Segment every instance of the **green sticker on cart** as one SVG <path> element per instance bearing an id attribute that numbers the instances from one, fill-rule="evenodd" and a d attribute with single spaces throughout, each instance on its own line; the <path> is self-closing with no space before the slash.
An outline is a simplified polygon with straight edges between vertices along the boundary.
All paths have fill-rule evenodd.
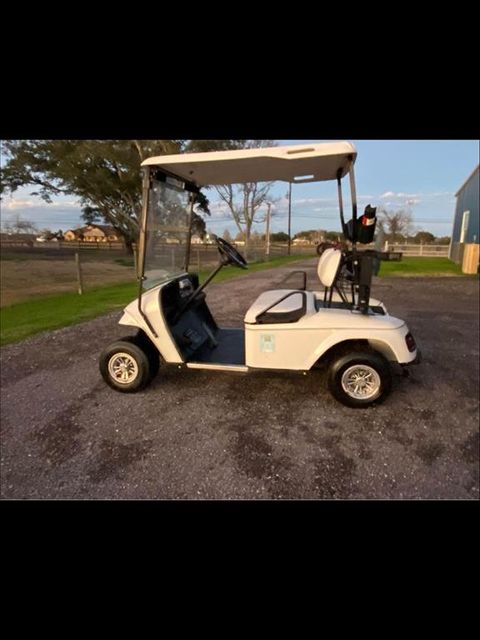
<path id="1" fill-rule="evenodd" d="M 260 339 L 260 351 L 267 353 L 275 351 L 275 336 L 267 334 L 261 334 Z"/>

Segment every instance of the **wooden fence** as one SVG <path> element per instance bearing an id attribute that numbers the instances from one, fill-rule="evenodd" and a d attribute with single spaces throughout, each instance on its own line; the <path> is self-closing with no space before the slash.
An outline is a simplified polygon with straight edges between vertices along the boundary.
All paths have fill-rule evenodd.
<path id="1" fill-rule="evenodd" d="M 386 247 L 385 250 L 402 253 L 404 257 L 448 257 L 449 253 L 449 245 L 418 244 L 394 244 L 386 243 Z"/>
<path id="2" fill-rule="evenodd" d="M 11 248 L 26 251 L 38 252 L 43 249 L 56 250 L 69 250 L 94 252 L 125 251 L 125 245 L 121 242 L 85 242 L 80 241 L 32 242 L 25 243 L 17 239 L 12 241 L 1 239 L 1 249 Z M 404 257 L 448 257 L 449 245 L 411 244 L 393 244 L 385 243 L 385 250 L 402 253 Z M 267 257 L 265 242 L 250 242 L 247 253 L 242 243 L 236 245 L 241 254 L 246 254 L 247 260 L 251 262 L 275 258 L 288 255 L 288 243 L 271 243 Z M 218 262 L 218 251 L 215 244 L 191 244 L 190 263 L 192 268 L 197 269 L 212 266 Z M 156 250 L 168 257 L 172 264 L 180 264 L 183 260 L 186 245 L 164 243 L 156 246 Z M 291 255 L 316 256 L 316 245 L 295 245 L 291 244 Z M 363 248 L 374 248 L 372 244 Z"/>

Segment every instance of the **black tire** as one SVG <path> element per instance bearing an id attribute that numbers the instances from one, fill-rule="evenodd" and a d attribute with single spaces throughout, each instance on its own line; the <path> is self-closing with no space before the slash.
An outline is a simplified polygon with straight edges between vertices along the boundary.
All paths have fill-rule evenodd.
<path id="1" fill-rule="evenodd" d="M 131 393 L 139 391 L 147 386 L 152 378 L 150 361 L 148 356 L 143 349 L 130 340 L 117 340 L 106 348 L 100 355 L 99 366 L 101 374 L 104 380 L 111 388 L 124 393 Z M 112 372 L 116 366 L 119 370 L 122 366 L 126 367 L 125 375 L 131 377 L 131 380 L 122 381 L 117 377 L 116 379 Z M 116 354 L 118 354 L 118 359 L 114 359 Z M 118 375 L 121 376 L 120 370 Z"/>
<path id="2" fill-rule="evenodd" d="M 347 406 L 355 408 L 365 408 L 374 404 L 380 404 L 389 394 L 392 384 L 392 375 L 389 363 L 380 353 L 372 350 L 357 350 L 346 353 L 339 354 L 331 363 L 328 373 L 327 381 L 330 392 L 338 401 Z M 349 383 L 358 374 L 358 379 L 368 397 L 364 398 L 355 397 L 348 392 Z M 362 393 L 361 385 L 356 393 Z M 361 375 L 361 371 L 365 372 L 366 378 Z M 369 369 L 362 368 L 363 365 Z"/>
<path id="3" fill-rule="evenodd" d="M 149 360 L 150 368 L 150 380 L 154 379 L 158 373 L 160 365 L 160 357 L 158 351 L 155 346 L 149 339 L 142 330 L 139 330 L 137 334 L 133 336 L 128 336 L 120 338 L 121 341 L 127 341 L 135 344 L 145 352 Z"/>

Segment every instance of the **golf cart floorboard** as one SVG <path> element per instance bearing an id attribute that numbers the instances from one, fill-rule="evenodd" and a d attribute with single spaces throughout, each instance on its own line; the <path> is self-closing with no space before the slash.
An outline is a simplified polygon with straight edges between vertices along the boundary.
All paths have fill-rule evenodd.
<path id="1" fill-rule="evenodd" d="M 234 365 L 245 365 L 245 333 L 243 329 L 219 329 L 214 336 L 219 345 L 213 347 L 206 343 L 192 355 L 188 362 L 192 363 L 204 363 Z"/>

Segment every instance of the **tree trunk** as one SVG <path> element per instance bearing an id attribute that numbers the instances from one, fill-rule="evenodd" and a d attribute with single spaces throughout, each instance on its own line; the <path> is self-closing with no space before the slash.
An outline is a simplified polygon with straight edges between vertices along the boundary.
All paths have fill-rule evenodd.
<path id="1" fill-rule="evenodd" d="M 125 237 L 124 240 L 125 244 L 125 248 L 128 254 L 133 255 L 133 244 L 135 243 L 135 239 Z"/>
<path id="2" fill-rule="evenodd" d="M 247 261 L 249 260 L 250 239 L 251 233 L 251 224 L 247 221 L 245 229 L 245 245 L 244 256 Z"/>

